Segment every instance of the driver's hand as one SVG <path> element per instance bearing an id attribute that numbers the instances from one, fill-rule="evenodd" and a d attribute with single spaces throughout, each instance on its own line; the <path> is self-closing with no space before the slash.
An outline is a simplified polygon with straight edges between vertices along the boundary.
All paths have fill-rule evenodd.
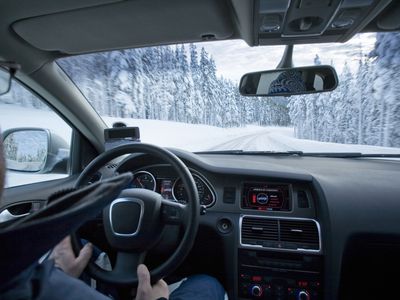
<path id="1" fill-rule="evenodd" d="M 145 265 L 141 264 L 137 268 L 138 282 L 138 286 L 135 300 L 155 300 L 160 298 L 164 298 L 168 299 L 169 295 L 169 290 L 167 285 L 164 280 L 160 280 L 152 286 L 150 282 L 150 275 L 149 271 Z"/>
<path id="2" fill-rule="evenodd" d="M 92 244 L 88 243 L 82 248 L 78 256 L 79 257 L 75 257 L 72 247 L 70 236 L 69 236 L 64 239 L 54 248 L 50 258 L 54 259 L 55 263 L 55 266 L 60 268 L 67 274 L 73 277 L 78 278 L 82 273 L 84 269 L 88 263 L 92 255 L 93 249 Z"/>

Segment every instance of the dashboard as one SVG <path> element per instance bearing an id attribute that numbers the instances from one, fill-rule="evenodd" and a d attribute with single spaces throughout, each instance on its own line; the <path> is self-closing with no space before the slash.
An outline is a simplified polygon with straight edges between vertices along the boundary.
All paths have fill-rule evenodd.
<path id="1" fill-rule="evenodd" d="M 199 154 L 173 149 L 174 153 L 188 166 L 194 178 L 200 197 L 201 204 L 207 208 L 207 214 L 200 216 L 199 240 L 193 250 L 196 254 L 194 261 L 215 271 L 227 289 L 230 299 L 349 299 L 355 297 L 346 297 L 346 284 L 343 277 L 354 285 L 355 279 L 352 273 L 355 269 L 347 260 L 354 261 L 351 251 L 361 251 L 357 245 L 351 248 L 352 242 L 367 233 L 376 234 L 380 237 L 390 234 L 398 235 L 398 196 L 400 192 L 400 162 L 395 160 L 349 159 L 318 157 L 280 157 L 243 155 Z M 130 187 L 150 189 L 160 193 L 165 199 L 185 203 L 185 187 L 171 167 L 158 159 L 147 155 L 134 154 L 118 162 L 112 171 L 117 173 L 131 172 L 135 175 Z M 380 270 L 376 269 L 367 270 L 360 267 L 367 277 Z M 383 237 L 383 242 L 393 248 L 396 239 L 387 241 Z M 381 215 L 385 215 L 385 223 L 380 220 Z M 380 254 L 375 248 L 371 255 Z M 370 240 L 365 238 L 361 244 Z M 364 274 L 356 273 L 361 278 Z"/>

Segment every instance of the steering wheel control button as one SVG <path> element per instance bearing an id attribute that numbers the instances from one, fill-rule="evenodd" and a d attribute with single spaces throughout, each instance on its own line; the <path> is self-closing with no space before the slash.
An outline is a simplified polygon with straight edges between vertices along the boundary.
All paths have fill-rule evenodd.
<path id="1" fill-rule="evenodd" d="M 136 235 L 140 228 L 140 223 L 143 213 L 143 202 L 138 199 L 115 199 L 110 206 L 110 222 L 112 231 L 114 235 L 121 236 L 132 236 Z"/>
<path id="2" fill-rule="evenodd" d="M 179 224 L 181 223 L 181 219 L 182 217 L 179 209 L 176 207 L 165 205 L 164 207 L 163 205 L 162 212 L 161 210 L 163 220 L 168 223 L 173 224 Z"/>

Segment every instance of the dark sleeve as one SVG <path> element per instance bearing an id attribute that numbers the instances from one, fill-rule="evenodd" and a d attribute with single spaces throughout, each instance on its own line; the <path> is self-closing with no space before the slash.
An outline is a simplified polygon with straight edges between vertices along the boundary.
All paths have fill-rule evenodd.
<path id="1" fill-rule="evenodd" d="M 29 268 L 7 284 L 2 287 L 0 283 L 0 300 L 13 300 L 17 299 L 32 300 L 61 300 L 65 299 L 72 300 L 79 300 L 83 299 L 88 300 L 109 300 L 111 299 L 98 292 L 87 285 L 83 282 L 66 274 L 58 268 L 55 268 L 52 260 L 48 260 L 41 264 L 37 264 Z"/>
<path id="2" fill-rule="evenodd" d="M 79 300 L 83 299 L 88 300 L 111 300 L 109 298 L 90 287 L 82 281 L 78 279 L 72 277 L 66 274 L 59 269 L 53 266 L 49 275 L 48 279 L 43 284 L 42 295 L 36 300 L 47 300 L 58 299 Z"/>

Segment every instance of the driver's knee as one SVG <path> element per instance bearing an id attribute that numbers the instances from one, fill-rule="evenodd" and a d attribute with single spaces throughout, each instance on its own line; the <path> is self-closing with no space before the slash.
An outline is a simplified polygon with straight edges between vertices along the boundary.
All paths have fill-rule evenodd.
<path id="1" fill-rule="evenodd" d="M 217 279 L 208 275 L 201 274 L 188 277 L 170 296 L 170 300 L 185 300 L 190 299 L 197 300 L 208 299 L 212 300 L 214 299 L 219 300 L 223 300 L 225 296 L 225 291 L 223 287 Z"/>

